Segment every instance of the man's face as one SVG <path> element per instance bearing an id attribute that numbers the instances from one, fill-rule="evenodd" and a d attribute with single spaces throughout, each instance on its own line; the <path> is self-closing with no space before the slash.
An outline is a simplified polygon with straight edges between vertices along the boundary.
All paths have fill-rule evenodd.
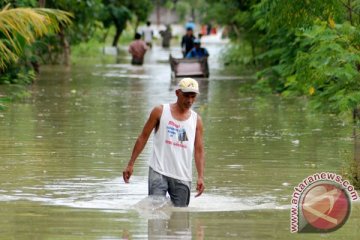
<path id="1" fill-rule="evenodd" d="M 195 92 L 182 92 L 181 90 L 177 90 L 176 93 L 176 94 L 178 98 L 178 102 L 182 108 L 186 109 L 190 109 L 194 102 L 195 102 L 197 95 Z"/>
<path id="2" fill-rule="evenodd" d="M 195 43 L 194 46 L 197 50 L 198 49 L 200 48 L 200 44 L 199 43 Z"/>

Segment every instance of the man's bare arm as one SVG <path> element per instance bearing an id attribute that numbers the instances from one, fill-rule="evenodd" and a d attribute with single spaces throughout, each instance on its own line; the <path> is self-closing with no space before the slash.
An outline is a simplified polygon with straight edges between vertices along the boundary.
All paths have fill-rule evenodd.
<path id="1" fill-rule="evenodd" d="M 132 153 L 131 157 L 127 166 L 123 172 L 123 178 L 126 184 L 127 183 L 128 183 L 131 176 L 133 172 L 133 167 L 136 160 L 144 148 L 152 131 L 158 125 L 162 112 L 162 106 L 156 106 L 152 111 L 146 123 L 145 124 L 143 129 L 141 133 L 138 137 L 135 143 Z"/>
<path id="2" fill-rule="evenodd" d="M 204 181 L 204 175 L 205 159 L 204 154 L 203 133 L 203 124 L 201 119 L 198 115 L 197 122 L 196 132 L 195 139 L 195 163 L 198 175 L 197 184 L 197 193 L 196 197 L 200 196 L 203 192 L 205 188 Z"/>

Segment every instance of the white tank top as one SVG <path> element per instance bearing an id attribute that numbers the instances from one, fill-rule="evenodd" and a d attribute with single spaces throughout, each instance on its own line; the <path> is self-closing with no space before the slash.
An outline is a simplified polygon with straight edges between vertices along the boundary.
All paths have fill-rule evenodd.
<path id="1" fill-rule="evenodd" d="M 172 116 L 169 104 L 164 104 L 159 126 L 157 131 L 155 132 L 153 142 L 153 153 L 149 163 L 150 167 L 155 171 L 163 175 L 173 178 L 185 181 L 192 181 L 192 164 L 194 145 L 197 120 L 197 113 L 191 110 L 191 115 L 187 120 L 181 121 L 174 119 Z"/>

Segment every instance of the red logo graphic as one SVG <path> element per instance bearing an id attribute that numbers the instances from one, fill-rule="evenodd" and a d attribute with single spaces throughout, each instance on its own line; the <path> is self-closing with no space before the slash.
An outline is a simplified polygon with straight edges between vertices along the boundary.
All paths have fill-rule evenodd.
<path id="1" fill-rule="evenodd" d="M 335 185 L 330 183 L 321 183 L 311 187 L 309 189 L 304 196 L 301 205 L 303 215 L 308 225 L 323 232 L 329 231 L 333 231 L 337 229 L 343 225 L 346 221 L 349 215 L 351 206 L 350 205 L 350 201 L 348 196 L 344 190 L 339 188 Z"/>

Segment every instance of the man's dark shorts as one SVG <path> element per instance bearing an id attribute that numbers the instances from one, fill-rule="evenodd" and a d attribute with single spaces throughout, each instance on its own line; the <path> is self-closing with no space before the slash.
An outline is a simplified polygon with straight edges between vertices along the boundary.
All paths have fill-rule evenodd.
<path id="1" fill-rule="evenodd" d="M 143 65 L 143 61 L 145 61 L 143 59 L 133 58 L 132 59 L 131 63 L 134 65 Z"/>
<path id="2" fill-rule="evenodd" d="M 148 184 L 149 195 L 166 196 L 167 191 L 169 193 L 172 203 L 177 207 L 187 207 L 189 204 L 190 196 L 190 192 L 191 182 L 184 181 L 165 176 L 161 174 L 156 172 L 150 167 L 149 170 L 149 179 Z"/>

